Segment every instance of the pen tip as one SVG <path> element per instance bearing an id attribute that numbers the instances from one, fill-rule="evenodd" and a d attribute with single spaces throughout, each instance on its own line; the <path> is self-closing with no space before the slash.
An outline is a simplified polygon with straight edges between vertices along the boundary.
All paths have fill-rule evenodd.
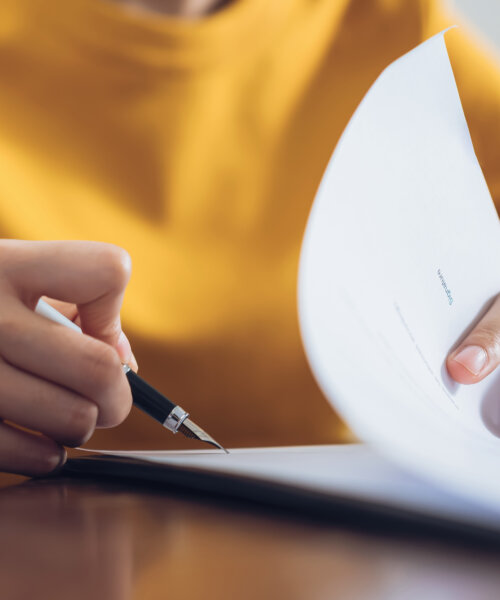
<path id="1" fill-rule="evenodd" d="M 187 418 L 177 430 L 187 437 L 192 439 L 196 439 L 203 442 L 207 443 L 221 450 L 227 454 L 229 454 L 229 452 L 213 438 L 206 432 L 194 423 L 191 419 Z"/>

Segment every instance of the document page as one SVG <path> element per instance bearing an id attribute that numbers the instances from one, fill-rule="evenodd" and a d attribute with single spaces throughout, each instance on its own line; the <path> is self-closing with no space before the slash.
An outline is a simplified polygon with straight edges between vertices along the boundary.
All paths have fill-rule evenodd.
<path id="1" fill-rule="evenodd" d="M 500 233 L 497 215 L 473 148 L 447 52 L 443 32 L 414 49 L 388 67 L 370 89 L 348 125 L 332 157 L 314 202 L 304 239 L 299 276 L 299 312 L 302 335 L 310 365 L 326 396 L 358 435 L 391 460 L 442 487 L 486 505 L 500 507 L 500 373 L 491 374 L 481 385 L 459 386 L 446 373 L 445 358 L 500 291 Z"/>
<path id="2" fill-rule="evenodd" d="M 231 449 L 229 455 L 217 450 L 183 451 L 100 451 L 98 453 L 137 459 L 162 465 L 231 476 L 270 483 L 325 496 L 365 502 L 434 517 L 486 527 L 500 531 L 500 509 L 489 510 L 478 504 L 456 496 L 437 486 L 432 485 L 382 457 L 365 444 Z M 231 494 L 231 478 L 225 485 L 227 493 Z M 196 473 L 192 479 L 196 483 Z"/>

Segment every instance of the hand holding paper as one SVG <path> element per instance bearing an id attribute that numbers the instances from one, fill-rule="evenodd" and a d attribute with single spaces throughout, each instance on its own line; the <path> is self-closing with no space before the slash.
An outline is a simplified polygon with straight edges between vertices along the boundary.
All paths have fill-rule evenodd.
<path id="1" fill-rule="evenodd" d="M 388 67 L 374 84 L 352 118 L 332 157 L 315 201 L 305 238 L 301 263 L 299 296 L 302 333 L 310 362 L 324 392 L 363 441 L 371 441 L 390 458 L 460 493 L 500 505 L 500 480 L 498 473 L 500 422 L 500 392 L 498 372 L 473 386 L 461 386 L 448 375 L 445 360 L 475 319 L 483 313 L 500 289 L 500 237 L 497 216 L 472 146 L 442 34 L 438 34 Z"/>
<path id="2" fill-rule="evenodd" d="M 498 367 L 500 360 L 500 296 L 497 297 L 492 306 L 480 321 L 455 350 L 449 356 L 447 362 L 447 369 L 451 376 L 457 381 L 464 384 L 473 384 L 482 380 Z M 484 262 L 488 263 L 488 256 L 485 251 Z M 482 268 L 482 264 L 478 268 Z"/>

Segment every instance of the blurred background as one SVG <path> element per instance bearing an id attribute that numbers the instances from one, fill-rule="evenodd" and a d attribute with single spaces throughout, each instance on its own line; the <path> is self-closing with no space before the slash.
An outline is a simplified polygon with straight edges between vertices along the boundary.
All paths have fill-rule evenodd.
<path id="1" fill-rule="evenodd" d="M 449 0 L 451 5 L 460 13 L 468 19 L 469 23 L 476 27 L 474 28 L 488 39 L 491 45 L 495 47 L 497 55 L 500 57 L 500 2 L 497 0 Z"/>

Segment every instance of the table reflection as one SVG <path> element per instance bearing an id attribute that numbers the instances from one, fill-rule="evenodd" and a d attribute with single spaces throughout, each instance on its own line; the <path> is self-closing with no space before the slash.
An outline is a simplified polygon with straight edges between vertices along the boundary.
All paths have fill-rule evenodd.
<path id="1" fill-rule="evenodd" d="M 376 600 L 403 597 L 407 600 L 427 598 L 497 598 L 500 588 L 497 553 L 440 544 L 434 540 L 385 539 L 335 527 L 280 518 L 275 514 L 264 515 L 173 496 L 164 493 L 89 482 L 49 480 L 29 483 L 0 490 L 0 597 L 7 600 L 29 598 L 115 600 L 174 598 L 228 598 L 232 599 L 278 598 L 315 600 L 368 598 Z"/>

